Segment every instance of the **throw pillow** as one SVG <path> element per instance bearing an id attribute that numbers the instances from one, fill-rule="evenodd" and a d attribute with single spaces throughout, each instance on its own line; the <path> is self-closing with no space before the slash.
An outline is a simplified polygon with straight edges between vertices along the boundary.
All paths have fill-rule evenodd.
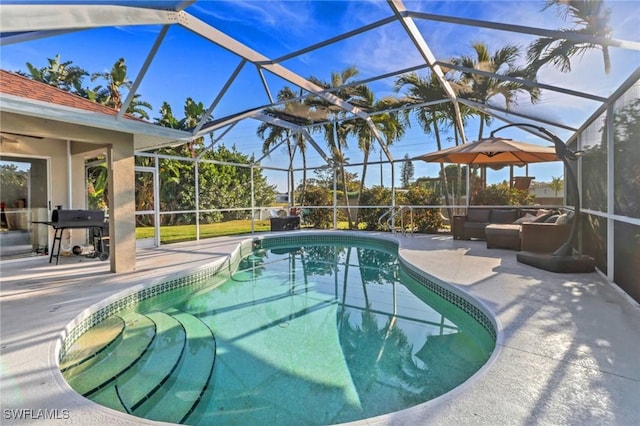
<path id="1" fill-rule="evenodd" d="M 550 211 L 550 212 L 547 213 L 536 217 L 533 223 L 543 223 L 550 217 L 554 215 L 554 213 Z"/>
<path id="2" fill-rule="evenodd" d="M 556 222 L 560 215 L 555 214 L 557 215 L 552 215 L 547 218 L 544 222 L 545 223 L 556 223 Z"/>
<path id="3" fill-rule="evenodd" d="M 555 223 L 559 225 L 563 224 L 567 224 L 569 222 L 569 218 L 567 214 L 561 214 L 557 219 Z"/>
<path id="4" fill-rule="evenodd" d="M 543 209 L 538 209 L 536 216 L 540 217 L 541 216 L 546 215 L 553 212 L 551 211 L 553 210 Z"/>
<path id="5" fill-rule="evenodd" d="M 526 215 L 520 218 L 513 222 L 515 224 L 519 224 L 533 222 L 536 218 L 537 217 L 533 215 L 528 213 Z"/>

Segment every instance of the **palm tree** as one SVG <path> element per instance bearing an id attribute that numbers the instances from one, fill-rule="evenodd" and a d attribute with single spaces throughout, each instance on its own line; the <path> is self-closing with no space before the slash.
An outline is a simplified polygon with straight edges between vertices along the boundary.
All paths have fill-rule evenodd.
<path id="1" fill-rule="evenodd" d="M 332 154 L 333 165 L 339 169 L 339 173 L 343 182 L 344 192 L 344 200 L 347 211 L 349 229 L 353 229 L 353 222 L 351 217 L 347 189 L 346 175 L 344 167 L 346 160 L 343 151 L 347 146 L 348 136 L 353 133 L 354 126 L 350 121 L 337 122 L 346 115 L 344 110 L 323 98 L 317 97 L 312 97 L 307 99 L 308 104 L 315 113 L 323 113 L 333 121 L 319 128 L 323 133 Z M 331 72 L 331 82 L 323 81 L 315 77 L 310 77 L 309 80 L 325 90 L 341 88 L 332 92 L 334 95 L 346 101 L 357 105 L 359 102 L 367 104 L 361 97 L 365 93 L 357 86 L 343 87 L 359 74 L 357 67 L 347 67 L 341 73 Z"/>
<path id="2" fill-rule="evenodd" d="M 129 89 L 133 83 L 127 79 L 127 67 L 124 58 L 120 58 L 112 67 L 110 71 L 106 71 L 101 73 L 92 73 L 91 80 L 94 81 L 99 78 L 104 79 L 107 83 L 107 87 L 97 86 L 97 101 L 102 104 L 119 110 L 122 106 L 122 96 L 120 92 L 123 89 Z"/>
<path id="3" fill-rule="evenodd" d="M 562 190 L 564 187 L 564 179 L 561 177 L 552 177 L 552 179 L 549 186 L 553 191 L 554 189 L 555 197 L 556 199 L 558 196 L 558 191 Z"/>
<path id="4" fill-rule="evenodd" d="M 174 115 L 172 111 L 171 105 L 165 101 L 160 108 L 160 117 L 156 119 L 156 124 L 165 127 L 176 129 L 180 129 L 180 121 Z"/>
<path id="5" fill-rule="evenodd" d="M 151 104 L 147 102 L 140 99 L 141 95 L 137 92 L 133 97 L 127 108 L 126 113 L 137 117 L 145 120 L 149 120 L 150 118 L 148 111 L 151 111 L 153 108 Z"/>
<path id="6" fill-rule="evenodd" d="M 378 112 L 371 116 L 371 121 L 379 133 L 384 139 L 385 146 L 388 146 L 402 139 L 404 135 L 408 120 L 406 116 L 397 112 L 386 112 L 398 103 L 395 97 L 387 97 L 377 101 L 372 91 L 367 86 L 363 85 L 355 88 L 359 93 L 360 102 L 356 103 L 358 107 L 366 112 Z M 356 119 L 352 124 L 352 132 L 357 138 L 359 147 L 363 153 L 363 160 L 362 173 L 357 198 L 357 205 L 360 205 L 360 199 L 364 189 L 369 157 L 377 138 L 373 129 L 364 119 Z"/>
<path id="7" fill-rule="evenodd" d="M 592 49 L 602 49 L 605 73 L 609 74 L 611 65 L 609 51 L 606 45 L 593 42 L 581 42 L 564 39 L 557 39 L 549 37 L 543 37 L 536 40 L 529 45 L 527 53 L 529 75 L 535 76 L 540 69 L 550 63 L 562 72 L 571 72 L 571 57 L 580 56 Z M 559 15 L 565 23 L 568 19 L 575 24 L 574 28 L 562 29 L 563 33 L 610 38 L 612 31 L 609 23 L 611 11 L 604 6 L 604 0 L 547 0 L 542 11 L 555 6 Z"/>
<path id="8" fill-rule="evenodd" d="M 459 96 L 482 103 L 486 103 L 493 98 L 499 96 L 503 97 L 506 110 L 517 104 L 517 93 L 527 93 L 532 103 L 538 102 L 541 93 L 538 88 L 526 86 L 520 83 L 508 81 L 482 75 L 469 71 L 462 71 L 460 75 L 459 84 L 461 84 L 459 91 Z M 509 77 L 524 77 L 527 69 L 517 66 L 520 50 L 517 46 L 510 44 L 497 50 L 492 55 L 484 42 L 472 43 L 472 47 L 475 52 L 475 56 L 462 56 L 451 60 L 453 64 L 471 69 L 484 71 Z M 490 116 L 481 111 L 477 111 L 480 121 L 478 139 L 482 139 L 485 124 L 490 124 Z"/>
<path id="9" fill-rule="evenodd" d="M 87 71 L 77 66 L 72 66 L 73 61 L 60 62 L 60 56 L 59 54 L 52 58 L 48 58 L 48 67 L 37 68 L 27 61 L 26 66 L 30 73 L 18 72 L 36 81 L 39 81 L 64 90 L 78 94 L 82 93 L 82 81 L 83 77 L 89 75 Z"/>
<path id="10" fill-rule="evenodd" d="M 122 108 L 123 95 L 122 92 L 123 89 L 129 90 L 132 86 L 132 81 L 128 80 L 127 73 L 127 66 L 124 58 L 120 58 L 115 62 L 110 71 L 99 73 L 91 73 L 91 81 L 101 78 L 105 80 L 107 84 L 106 87 L 98 86 L 93 89 L 95 101 L 103 105 L 111 107 L 118 110 Z M 152 106 L 147 102 L 140 99 L 140 94 L 136 93 L 127 107 L 127 113 L 143 119 L 149 119 L 149 114 L 145 110 L 152 110 Z"/>
<path id="11" fill-rule="evenodd" d="M 460 97 L 468 99 L 484 104 L 488 103 L 492 98 L 499 97 L 503 98 L 506 110 L 517 104 L 517 94 L 527 94 L 533 104 L 540 99 L 540 90 L 535 87 L 527 86 L 517 82 L 483 75 L 470 71 L 461 71 L 459 78 L 458 92 Z M 526 77 L 535 81 L 535 77 L 528 76 L 528 72 L 526 68 L 517 65 L 520 54 L 520 48 L 515 45 L 509 44 L 497 50 L 492 54 L 486 44 L 482 42 L 476 42 L 471 45 L 475 54 L 471 56 L 463 56 L 451 59 L 452 63 L 469 69 L 483 71 L 502 76 L 516 78 L 522 78 Z M 484 126 L 491 124 L 491 116 L 478 109 L 471 109 L 464 107 L 465 113 L 479 116 L 479 123 L 478 140 L 483 138 Z"/>
<path id="12" fill-rule="evenodd" d="M 426 77 L 421 76 L 416 73 L 410 73 L 398 77 L 394 83 L 396 91 L 404 90 L 404 97 L 397 102 L 407 105 L 416 105 L 439 100 L 444 99 L 446 95 L 439 81 L 433 73 Z M 434 105 L 421 106 L 405 110 L 405 114 L 413 114 L 425 133 L 429 134 L 433 133 L 435 137 L 438 151 L 442 149 L 440 130 L 441 126 L 449 126 L 452 122 L 452 108 L 446 104 L 436 104 Z M 440 164 L 441 174 L 443 177 L 443 182 L 445 197 L 445 204 L 451 205 L 446 175 L 444 172 L 444 164 Z M 447 208 L 447 212 L 451 215 L 451 212 Z"/>
<path id="13" fill-rule="evenodd" d="M 203 103 L 194 101 L 191 97 L 188 97 L 185 102 L 184 107 L 184 117 L 176 123 L 179 129 L 187 131 L 190 131 L 197 126 L 206 112 L 206 109 Z M 189 156 L 194 159 L 199 154 L 199 150 L 204 146 L 204 137 L 200 137 L 192 140 L 183 146 L 183 151 L 181 155 Z M 213 117 L 209 116 L 210 121 Z"/>
<path id="14" fill-rule="evenodd" d="M 332 154 L 330 159 L 332 168 L 337 169 L 337 178 L 341 180 L 343 191 L 343 197 L 345 205 L 349 229 L 353 229 L 354 225 L 351 216 L 351 212 L 348 195 L 349 189 L 347 175 L 345 167 L 349 160 L 344 154 L 343 147 L 347 147 L 347 141 L 348 135 L 352 132 L 350 124 L 344 122 L 340 124 L 333 122 L 322 126 L 324 135 Z"/>
<path id="15" fill-rule="evenodd" d="M 300 198 L 300 203 L 304 204 L 306 189 L 306 141 L 302 134 L 280 126 L 264 122 L 258 127 L 256 134 L 263 140 L 263 146 L 262 150 L 263 154 L 267 154 L 277 145 L 283 142 L 286 142 L 289 159 L 289 188 L 295 193 L 295 185 L 294 174 L 292 166 L 296 150 L 300 151 L 303 164 L 303 169 L 302 188 Z M 283 108 L 269 108 L 265 110 L 266 114 L 289 121 L 293 121 L 300 125 L 304 125 L 312 123 L 308 118 L 310 111 L 309 105 L 299 99 L 291 88 L 287 86 L 280 90 L 277 97 L 278 101 L 286 101 Z M 295 198 L 293 196 L 291 202 L 294 202 Z"/>

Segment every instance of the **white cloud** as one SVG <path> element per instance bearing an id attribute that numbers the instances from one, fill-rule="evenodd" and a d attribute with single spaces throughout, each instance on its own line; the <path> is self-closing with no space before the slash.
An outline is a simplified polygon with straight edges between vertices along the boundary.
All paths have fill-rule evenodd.
<path id="1" fill-rule="evenodd" d="M 392 25 L 383 27 L 350 40 L 343 51 L 342 62 L 355 64 L 365 74 L 381 74 L 413 66 L 423 62 L 416 48 L 399 25 Z"/>
<path id="2" fill-rule="evenodd" d="M 313 20 L 313 16 L 306 2 L 290 1 L 272 1 L 235 0 L 231 1 L 210 2 L 209 7 L 200 7 L 197 2 L 194 7 L 201 13 L 218 19 L 233 22 L 240 22 L 261 29 L 289 34 L 293 32 L 299 34 L 306 29 L 308 25 L 316 24 Z M 226 7 L 215 7 L 216 3 L 224 4 Z"/>

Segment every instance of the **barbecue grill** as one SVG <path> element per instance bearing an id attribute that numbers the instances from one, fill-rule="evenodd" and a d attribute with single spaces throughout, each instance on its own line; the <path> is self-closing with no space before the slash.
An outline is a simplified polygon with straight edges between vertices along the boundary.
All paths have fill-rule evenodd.
<path id="1" fill-rule="evenodd" d="M 52 226 L 55 231 L 53 242 L 51 249 L 49 263 L 52 262 L 53 257 L 56 257 L 56 264 L 58 264 L 60 253 L 62 236 L 64 229 L 84 229 L 91 230 L 92 237 L 91 240 L 92 250 L 81 249 L 79 252 L 88 257 L 97 257 L 101 260 L 106 260 L 110 254 L 104 250 L 103 237 L 103 229 L 106 225 L 104 212 L 100 210 L 67 210 L 57 209 L 52 212 L 51 222 L 45 224 Z M 74 253 L 76 251 L 74 246 Z"/>

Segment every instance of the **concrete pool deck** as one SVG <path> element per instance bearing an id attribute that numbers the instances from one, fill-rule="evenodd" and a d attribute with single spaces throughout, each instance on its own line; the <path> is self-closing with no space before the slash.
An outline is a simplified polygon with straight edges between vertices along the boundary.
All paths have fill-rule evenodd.
<path id="1" fill-rule="evenodd" d="M 640 421 L 640 307 L 598 274 L 555 274 L 519 264 L 514 251 L 496 249 L 488 250 L 484 242 L 454 240 L 448 235 L 417 235 L 413 237 L 398 237 L 401 255 L 421 269 L 464 290 L 482 302 L 496 317 L 503 329 L 499 352 L 492 365 L 452 393 L 427 404 L 357 423 L 383 425 L 560 425 L 637 425 Z M 80 257 L 61 258 L 59 266 L 48 264 L 48 256 L 0 263 L 1 286 L 0 291 L 0 392 L 1 424 L 51 424 L 55 419 L 41 420 L 46 415 L 58 418 L 57 423 L 84 425 L 95 424 L 159 424 L 154 422 L 135 419 L 99 406 L 73 392 L 63 380 L 56 367 L 54 348 L 61 330 L 85 308 L 133 285 L 202 265 L 229 254 L 247 235 L 168 245 L 138 251 L 136 272 L 122 274 L 110 274 L 108 263 Z"/>

